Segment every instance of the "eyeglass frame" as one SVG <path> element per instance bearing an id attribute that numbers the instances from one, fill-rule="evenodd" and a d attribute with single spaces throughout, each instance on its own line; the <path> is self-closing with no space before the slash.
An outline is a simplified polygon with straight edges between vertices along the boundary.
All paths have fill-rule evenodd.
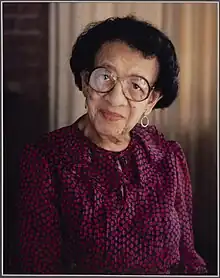
<path id="1" fill-rule="evenodd" d="M 142 100 L 136 100 L 128 98 L 125 94 L 124 89 L 123 91 L 123 86 L 121 82 L 122 79 L 126 79 L 128 77 L 122 77 L 116 76 L 116 79 L 114 79 L 115 83 L 111 89 L 109 91 L 103 92 L 95 90 L 90 84 L 90 80 L 92 73 L 96 70 L 100 68 L 104 69 L 110 72 L 107 68 L 102 66 L 97 66 L 99 67 L 96 67 L 92 70 L 86 72 L 89 73 L 86 83 L 90 86 L 90 88 L 100 94 L 108 94 L 113 90 L 116 85 L 118 81 L 120 82 L 123 94 L 127 100 L 133 101 L 136 102 L 141 102 L 147 99 L 152 91 L 155 90 L 155 85 L 152 86 L 150 85 L 148 80 L 142 76 L 136 75 L 130 75 L 133 76 L 138 77 L 143 79 L 147 83 L 149 90 L 148 95 Z"/>

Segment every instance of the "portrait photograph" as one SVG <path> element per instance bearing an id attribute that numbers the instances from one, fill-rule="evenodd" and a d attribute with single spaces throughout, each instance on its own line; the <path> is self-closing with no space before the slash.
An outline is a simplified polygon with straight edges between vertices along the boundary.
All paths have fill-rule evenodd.
<path id="1" fill-rule="evenodd" d="M 1 5 L 2 27 L 2 134 L 2 224 L 2 275 L 35 275 L 132 276 L 160 276 L 181 275 L 218 276 L 218 215 L 219 155 L 219 3 L 214 1 L 200 2 L 172 1 L 138 2 L 28 1 L 22 2 L 2 1 Z"/>

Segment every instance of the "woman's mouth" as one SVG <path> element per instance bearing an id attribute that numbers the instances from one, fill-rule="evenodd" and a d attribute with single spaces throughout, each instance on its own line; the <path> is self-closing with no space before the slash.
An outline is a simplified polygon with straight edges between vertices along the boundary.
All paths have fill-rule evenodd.
<path id="1" fill-rule="evenodd" d="M 120 114 L 113 112 L 111 112 L 107 110 L 100 110 L 102 115 L 106 120 L 111 121 L 115 121 L 122 120 L 124 117 Z"/>

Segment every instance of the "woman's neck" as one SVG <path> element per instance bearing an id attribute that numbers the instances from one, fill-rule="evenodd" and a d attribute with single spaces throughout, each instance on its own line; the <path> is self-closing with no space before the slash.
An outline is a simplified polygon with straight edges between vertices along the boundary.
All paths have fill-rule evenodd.
<path id="1" fill-rule="evenodd" d="M 97 146 L 109 151 L 117 152 L 122 151 L 128 147 L 130 140 L 130 136 L 129 134 L 125 135 L 121 135 L 116 137 L 112 136 L 106 136 L 98 133 L 94 127 L 91 123 L 87 115 L 84 115 L 81 119 L 78 124 L 79 129 L 83 132 L 86 137 L 90 139 L 93 143 L 97 145 Z"/>

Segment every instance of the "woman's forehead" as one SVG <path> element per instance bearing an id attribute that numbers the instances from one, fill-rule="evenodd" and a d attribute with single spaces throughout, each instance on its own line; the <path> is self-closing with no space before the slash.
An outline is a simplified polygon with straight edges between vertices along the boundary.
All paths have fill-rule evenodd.
<path id="1" fill-rule="evenodd" d="M 140 75 L 144 77 L 148 77 L 152 75 L 157 75 L 159 70 L 159 65 L 156 57 L 149 59 L 150 58 L 145 58 L 141 52 L 133 48 L 129 47 L 125 42 L 109 42 L 102 45 L 95 58 L 95 67 L 103 66 L 113 70 L 120 76 L 127 75 Z"/>

